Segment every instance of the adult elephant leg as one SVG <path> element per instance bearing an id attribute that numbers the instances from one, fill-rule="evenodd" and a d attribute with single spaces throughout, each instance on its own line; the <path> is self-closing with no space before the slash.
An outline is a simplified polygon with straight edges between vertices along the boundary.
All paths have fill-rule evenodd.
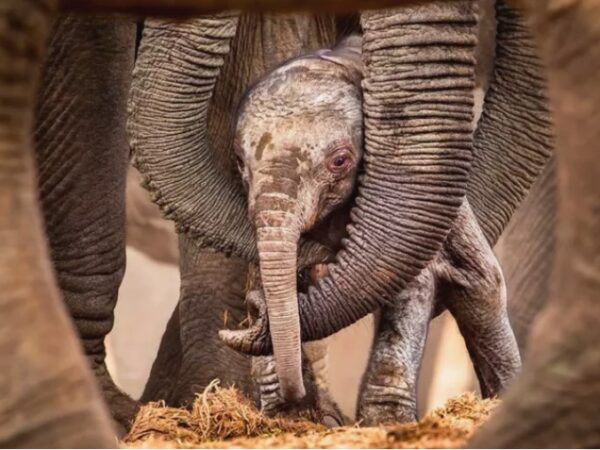
<path id="1" fill-rule="evenodd" d="M 440 299 L 453 315 L 464 338 L 478 378 L 483 396 L 490 397 L 498 394 L 504 390 L 520 369 L 521 363 L 518 347 L 508 317 L 505 285 L 501 268 L 480 227 L 466 200 L 448 237 L 440 259 L 435 268 L 435 272 L 440 280 Z"/>
<path id="2" fill-rule="evenodd" d="M 526 354 L 527 344 L 533 322 L 548 301 L 552 267 L 554 260 L 556 218 L 557 212 L 556 183 L 556 164 L 555 157 L 551 157 L 544 170 L 519 208 L 515 213 L 495 248 L 506 280 L 509 317 L 523 358 L 527 358 Z"/>
<path id="3" fill-rule="evenodd" d="M 0 2 L 0 340 L 0 444 L 3 448 L 20 447 L 28 448 L 43 447 L 113 447 L 114 443 L 107 414 L 82 355 L 71 323 L 61 302 L 49 262 L 37 196 L 31 133 L 33 126 L 34 95 L 43 56 L 53 5 L 51 1 L 23 2 L 19 0 Z"/>
<path id="4" fill-rule="evenodd" d="M 113 326 L 113 312 L 125 266 L 125 181 L 129 151 L 125 133 L 127 93 L 129 87 L 134 55 L 135 27 L 133 22 L 118 19 L 63 16 L 55 22 L 37 106 L 34 138 L 36 143 L 39 172 L 39 189 L 50 250 L 59 286 L 83 343 L 84 350 L 97 377 L 115 420 L 125 428 L 136 411 L 136 403 L 116 387 L 106 368 L 104 338 Z"/>
<path id="5" fill-rule="evenodd" d="M 250 357 L 239 353 L 226 346 L 218 337 L 218 330 L 227 325 L 234 327 L 247 317 L 244 297 L 247 263 L 239 258 L 208 250 L 200 250 L 187 236 L 179 235 L 181 285 L 179 302 L 168 324 L 159 349 L 158 355 L 153 365 L 148 383 L 142 396 L 142 401 L 163 400 L 174 406 L 188 405 L 215 379 L 219 379 L 223 387 L 234 385 L 249 396 L 253 395 L 250 371 Z"/>
<path id="6" fill-rule="evenodd" d="M 393 305 L 382 309 L 374 343 L 366 373 L 359 394 L 357 416 L 362 425 L 374 426 L 384 423 L 416 421 L 417 417 L 417 381 L 425 344 L 429 323 L 433 313 L 435 298 L 434 278 L 430 269 L 426 268 L 412 283 L 397 296 Z"/>
<path id="7" fill-rule="evenodd" d="M 178 384 L 178 379 L 182 361 L 182 347 L 180 333 L 179 305 L 176 305 L 174 310 L 167 324 L 166 329 L 162 337 L 156 357 L 154 361 L 146 384 L 143 392 L 140 398 L 141 403 L 163 400 L 169 405 L 173 405 L 172 395 Z"/>
<path id="8" fill-rule="evenodd" d="M 600 92 L 598 78 L 600 71 L 600 4 L 594 0 L 562 3 L 560 8 L 552 2 L 532 1 L 523 2 L 530 17 L 534 34 L 538 40 L 547 69 L 550 99 L 555 121 L 557 141 L 558 207 L 557 250 L 550 301 L 535 323 L 529 344 L 528 358 L 523 373 L 490 420 L 476 434 L 470 444 L 474 447 L 592 447 L 600 445 L 600 356 L 597 345 L 600 340 L 600 303 L 597 296 L 600 291 L 600 184 L 600 161 L 598 157 L 600 137 Z"/>
<path id="9" fill-rule="evenodd" d="M 314 378 L 315 387 L 317 391 L 317 408 L 323 417 L 322 422 L 329 427 L 334 427 L 344 425 L 345 419 L 329 388 L 329 361 L 330 339 L 326 338 L 318 341 L 307 342 L 302 344 L 302 348 L 313 374 Z"/>

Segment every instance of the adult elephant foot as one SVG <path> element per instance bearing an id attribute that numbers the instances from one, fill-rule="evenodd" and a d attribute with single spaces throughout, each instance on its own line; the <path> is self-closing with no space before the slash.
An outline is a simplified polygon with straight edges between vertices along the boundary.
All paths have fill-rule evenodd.
<path id="1" fill-rule="evenodd" d="M 428 329 L 428 324 L 434 311 L 434 279 L 431 270 L 427 268 L 403 291 L 399 294 L 393 305 L 382 309 L 376 329 L 376 339 L 372 350 L 368 367 L 360 392 L 357 414 L 357 418 L 363 426 L 376 426 L 383 423 L 409 422 L 417 420 L 417 380 Z"/>
<path id="2" fill-rule="evenodd" d="M 119 438 L 124 436 L 128 430 L 141 404 L 133 399 L 118 388 L 110 375 L 104 363 L 95 368 L 94 372 L 96 376 L 96 380 L 100 388 L 113 419 L 113 426 Z"/>

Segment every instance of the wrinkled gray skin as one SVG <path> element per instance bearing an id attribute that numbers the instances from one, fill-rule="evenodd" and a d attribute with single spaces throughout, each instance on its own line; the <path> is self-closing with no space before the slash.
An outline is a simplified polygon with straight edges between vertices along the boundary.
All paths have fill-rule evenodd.
<path id="1" fill-rule="evenodd" d="M 239 169 L 248 193 L 248 214 L 256 225 L 263 292 L 254 291 L 248 301 L 263 312 L 265 308 L 272 322 L 281 307 L 277 302 L 278 286 L 272 287 L 273 270 L 281 271 L 281 265 L 263 257 L 263 251 L 277 252 L 276 236 L 289 235 L 297 237 L 290 244 L 295 257 L 300 235 L 311 236 L 329 249 L 331 260 L 346 234 L 348 203 L 355 189 L 355 181 L 363 153 L 362 128 L 362 98 L 360 84 L 362 78 L 361 37 L 356 35 L 345 40 L 332 50 L 323 50 L 290 61 L 265 76 L 252 87 L 241 104 L 237 121 L 235 146 Z M 487 397 L 499 394 L 521 367 L 519 353 L 508 319 L 505 288 L 501 269 L 466 200 L 439 256 L 388 306 L 381 311 L 374 347 L 359 398 L 358 417 L 365 425 L 416 420 L 416 384 L 429 322 L 435 313 L 446 306 L 456 318 L 474 362 L 483 395 Z M 297 348 L 274 352 L 283 397 L 289 380 L 294 377 L 284 364 L 301 349 Z M 295 324 L 286 324 L 281 332 L 289 331 Z M 292 311 L 284 314 L 295 318 L 298 312 Z"/>
<path id="2" fill-rule="evenodd" d="M 125 99 L 130 85 L 135 47 L 135 24 L 133 20 L 64 16 L 57 19 L 52 27 L 48 53 L 37 101 L 34 137 L 36 148 L 40 198 L 50 253 L 58 285 L 81 339 L 84 351 L 95 374 L 116 422 L 126 428 L 138 405 L 115 386 L 106 368 L 104 338 L 112 328 L 114 308 L 125 268 L 125 183 L 129 154 L 125 132 L 126 114 Z"/>
<path id="3" fill-rule="evenodd" d="M 562 2 L 559 9 L 537 1 L 527 2 L 549 74 L 551 98 L 555 112 L 559 169 L 560 220 L 557 247 L 556 288 L 532 339 L 536 355 L 487 428 L 476 437 L 472 445 L 499 446 L 593 446 L 598 443 L 598 355 L 596 347 L 599 318 L 598 301 L 598 194 L 599 166 L 597 157 L 599 98 L 596 66 L 598 60 L 598 5 L 596 1 Z M 2 284 L 2 384 L 11 397 L 2 399 L 2 422 L 2 443 L 7 445 L 112 446 L 106 417 L 85 367 L 60 303 L 52 270 L 47 263 L 47 246 L 43 231 L 33 168 L 34 156 L 31 137 L 36 85 L 45 50 L 44 45 L 53 11 L 53 1 L 13 1 L 0 3 L 0 67 L 5 71 L 0 79 L 0 94 L 12 100 L 1 102 L 0 122 L 3 208 L 1 228 L 3 247 L 0 277 Z M 527 125 L 527 109 L 514 109 L 515 104 L 527 104 L 531 97 L 518 95 L 492 100 L 486 129 L 493 131 L 489 155 L 499 155 L 495 148 L 504 146 L 503 158 L 510 162 L 514 147 L 530 155 L 537 154 L 533 146 L 520 144 L 536 141 L 514 132 L 513 125 L 531 131 L 530 125 L 540 124 L 539 115 Z M 461 203 L 454 203 L 447 209 L 455 211 L 430 241 L 416 240 L 426 249 L 412 266 L 395 265 L 392 272 L 381 273 L 370 290 L 390 285 L 391 292 L 410 281 L 436 254 Z M 319 337 L 354 320 L 373 306 L 355 307 L 349 316 L 339 307 L 339 315 L 314 314 L 309 301 L 305 319 L 313 316 L 318 323 L 305 322 L 306 337 Z M 506 63 L 498 67 L 506 76 L 496 78 L 498 87 L 533 89 L 531 83 L 513 83 L 538 72 Z M 338 289 L 354 289 L 357 293 L 345 298 L 362 299 L 365 293 L 337 277 L 320 281 L 321 287 L 339 295 Z M 522 196 L 499 179 L 487 187 L 502 186 L 515 199 L 504 212 L 510 211 Z M 370 34 L 399 34 L 401 27 L 388 23 L 378 30 L 367 27 Z M 396 217 L 411 221 L 425 210 L 422 203 L 409 205 L 415 210 Z M 268 328 L 256 335 L 262 339 L 254 351 L 268 349 Z M 375 76 L 364 97 L 373 100 L 373 88 L 386 81 Z M 434 24 L 427 32 L 417 29 L 421 36 L 442 36 Z M 357 268 L 370 283 L 372 274 L 362 263 Z M 212 49 L 222 49 L 229 38 L 221 35 Z M 376 247 L 378 257 L 390 255 L 384 246 Z M 373 231 L 368 238 L 380 243 L 383 238 Z M 493 105 L 505 107 L 494 120 Z M 405 235 L 409 241 L 423 221 Z M 408 270 L 397 284 L 396 275 L 408 266 Z M 398 100 L 387 95 L 385 99 L 391 107 Z M 525 181 L 535 179 L 535 171 L 526 173 Z M 507 60 L 524 55 L 506 52 Z M 363 203 L 355 218 L 366 215 Z M 504 128 L 494 126 L 500 116 L 504 121 Z M 374 105 L 381 106 L 381 101 L 369 104 L 368 117 Z M 393 247 L 405 256 L 407 248 Z M 373 50 L 376 55 L 391 47 L 387 47 Z M 460 187 L 452 199 L 461 198 Z M 303 299 L 320 300 L 318 294 Z M 482 135 L 477 131 L 474 148 Z M 527 181 L 518 189 L 527 191 Z M 365 180 L 366 192 L 372 178 Z M 160 118 L 170 117 L 167 110 Z M 368 166 L 367 173 L 376 174 Z"/>
<path id="4" fill-rule="evenodd" d="M 506 281 L 509 315 L 524 362 L 527 358 L 527 345 L 534 320 L 547 303 L 550 296 L 551 272 L 555 254 L 556 228 L 557 224 L 556 171 L 556 160 L 552 156 L 542 173 L 529 192 L 522 205 L 515 213 L 496 247 L 496 252 L 500 261 Z"/>

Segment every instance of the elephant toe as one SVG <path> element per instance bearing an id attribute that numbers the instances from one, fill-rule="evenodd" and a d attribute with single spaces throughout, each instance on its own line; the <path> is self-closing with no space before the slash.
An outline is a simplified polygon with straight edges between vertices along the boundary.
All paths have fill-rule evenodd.
<path id="1" fill-rule="evenodd" d="M 384 401 L 380 402 L 375 402 L 363 403 L 360 407 L 358 413 L 358 418 L 360 425 L 366 427 L 377 426 L 385 424 L 391 424 L 413 422 L 417 420 L 416 408 L 416 404 L 394 401 Z"/>
<path id="2" fill-rule="evenodd" d="M 344 425 L 344 423 L 341 417 L 335 417 L 329 414 L 326 415 L 325 414 L 321 420 L 321 423 L 328 428 L 336 428 Z"/>

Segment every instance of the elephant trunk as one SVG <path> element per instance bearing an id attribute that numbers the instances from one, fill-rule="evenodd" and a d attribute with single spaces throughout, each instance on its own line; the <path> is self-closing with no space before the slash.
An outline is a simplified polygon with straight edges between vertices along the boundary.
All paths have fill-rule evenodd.
<path id="1" fill-rule="evenodd" d="M 546 81 L 536 45 L 524 18 L 504 1 L 497 1 L 496 6 L 497 34 L 493 77 L 485 98 L 484 107 L 474 138 L 474 153 L 473 168 L 468 187 L 468 198 L 485 235 L 491 245 L 495 244 L 498 238 L 544 168 L 555 146 L 555 141 L 551 115 L 546 90 Z"/>
<path id="2" fill-rule="evenodd" d="M 240 187 L 223 175 L 222 167 L 226 166 L 227 152 L 214 151 L 207 120 L 214 88 L 230 48 L 230 42 L 236 33 L 238 17 L 234 14 L 221 14 L 179 22 L 151 19 L 146 20 L 134 71 L 129 101 L 128 132 L 136 166 L 144 178 L 144 182 L 165 216 L 176 221 L 178 232 L 185 233 L 201 247 L 212 247 L 227 253 L 233 252 L 248 259 L 255 257 L 254 232 L 244 213 L 246 207 L 244 195 Z M 179 181 L 185 179 L 185 186 Z"/>
<path id="3" fill-rule="evenodd" d="M 282 398 L 287 401 L 299 401 L 306 395 L 302 377 L 301 356 L 301 336 L 297 292 L 297 254 L 299 235 L 298 219 L 295 213 L 281 204 L 281 194 L 267 194 L 258 197 L 255 219 L 257 236 L 257 247 L 259 258 L 261 277 L 270 325 L 270 331 Z"/>

